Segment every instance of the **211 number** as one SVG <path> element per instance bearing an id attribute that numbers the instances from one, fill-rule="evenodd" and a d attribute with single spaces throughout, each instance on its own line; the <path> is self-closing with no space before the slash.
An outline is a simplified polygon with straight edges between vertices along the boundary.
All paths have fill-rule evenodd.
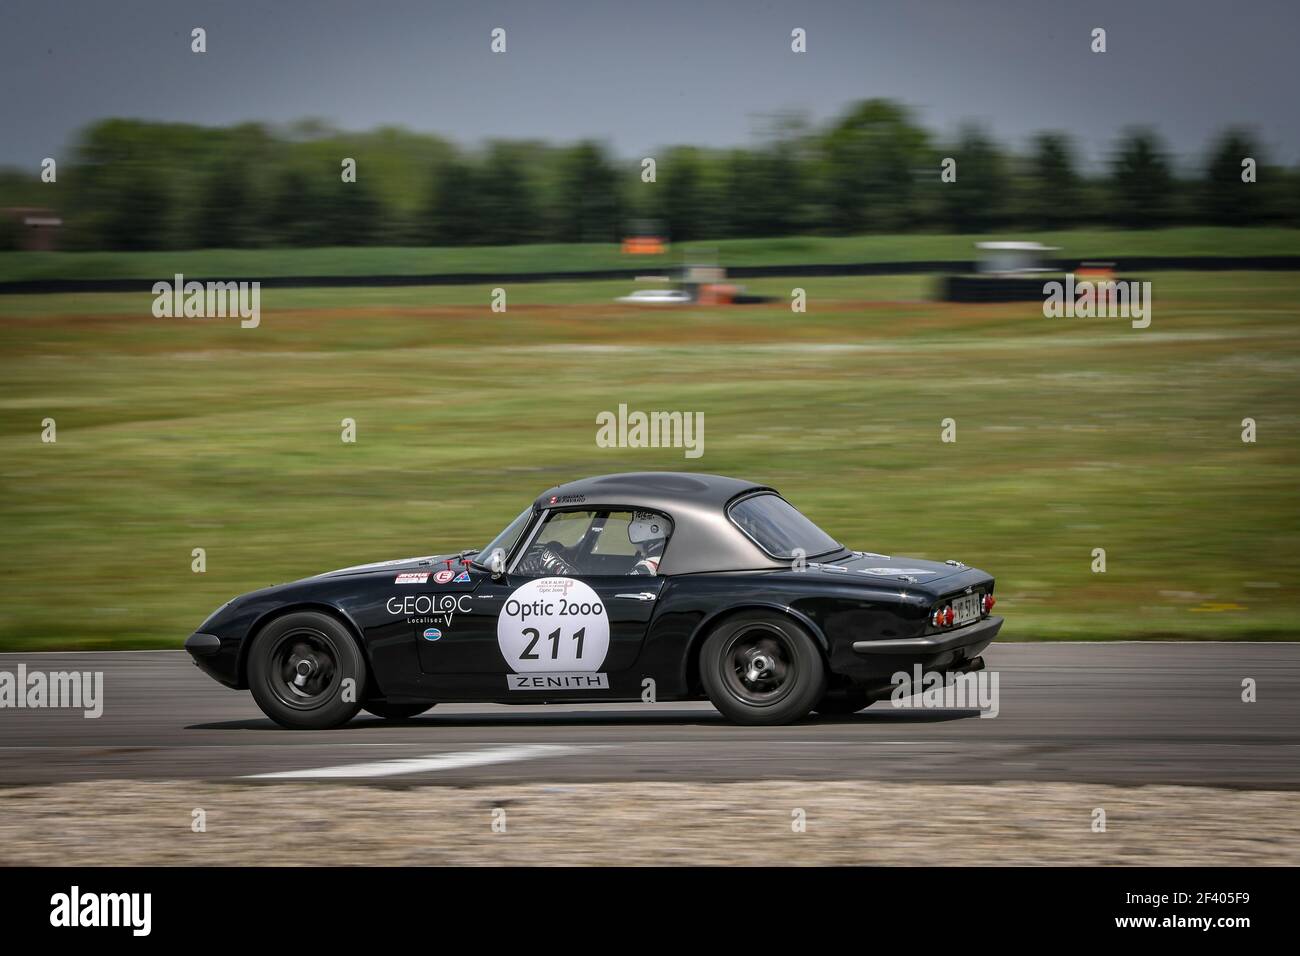
<path id="1" fill-rule="evenodd" d="M 522 633 L 526 636 L 531 635 L 531 639 L 523 652 L 520 656 L 520 660 L 540 660 L 539 655 L 533 652 L 541 637 L 540 632 L 533 628 L 525 628 Z M 561 629 L 557 628 L 546 637 L 552 644 L 550 659 L 557 660 L 560 643 Z M 585 632 L 585 627 L 579 629 L 572 635 L 577 644 L 575 659 L 580 660 L 582 657 Z"/>

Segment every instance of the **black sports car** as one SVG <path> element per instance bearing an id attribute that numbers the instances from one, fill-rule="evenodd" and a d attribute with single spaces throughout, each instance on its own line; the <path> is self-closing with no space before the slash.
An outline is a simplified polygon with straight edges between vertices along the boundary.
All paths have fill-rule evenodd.
<path id="1" fill-rule="evenodd" d="M 944 673 L 980 670 L 982 652 L 997 634 L 992 576 L 956 561 L 942 563 L 847 550 L 769 487 L 720 476 L 677 473 L 631 473 L 588 478 L 543 492 L 481 550 L 361 565 L 245 594 L 218 608 L 184 644 L 198 666 L 224 685 L 249 690 L 268 717 L 289 728 L 324 728 L 343 724 L 362 708 L 384 718 L 407 719 L 441 702 L 531 703 L 709 699 L 725 716 L 744 724 L 775 724 L 798 720 L 810 713 L 849 714 L 892 692 L 891 675 L 916 667 Z"/>

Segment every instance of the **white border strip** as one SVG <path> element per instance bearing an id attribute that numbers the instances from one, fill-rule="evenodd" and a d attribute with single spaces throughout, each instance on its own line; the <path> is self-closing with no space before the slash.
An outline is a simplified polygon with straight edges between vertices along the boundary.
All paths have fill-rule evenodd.
<path id="1" fill-rule="evenodd" d="M 451 770 L 572 754 L 587 750 L 604 749 L 597 747 L 579 747 L 563 745 L 523 745 L 519 746 L 504 746 L 411 758 L 405 758 L 303 770 L 296 770 L 247 775 L 242 779 L 261 779 L 370 778 Z"/>

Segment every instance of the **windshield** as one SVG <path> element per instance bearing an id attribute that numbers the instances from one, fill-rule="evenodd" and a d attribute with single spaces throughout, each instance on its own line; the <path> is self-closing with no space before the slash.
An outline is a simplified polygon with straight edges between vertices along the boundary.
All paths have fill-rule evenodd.
<path id="1" fill-rule="evenodd" d="M 799 555 L 810 557 L 842 549 L 838 543 L 786 501 L 775 494 L 766 493 L 743 499 L 730 506 L 729 514 L 733 522 L 771 556 L 789 560 Z"/>
<path id="2" fill-rule="evenodd" d="M 525 509 L 502 531 L 475 556 L 474 563 L 485 568 L 490 567 L 491 556 L 493 552 L 499 549 L 502 553 L 503 559 L 507 557 L 528 523 L 532 513 L 532 507 Z"/>

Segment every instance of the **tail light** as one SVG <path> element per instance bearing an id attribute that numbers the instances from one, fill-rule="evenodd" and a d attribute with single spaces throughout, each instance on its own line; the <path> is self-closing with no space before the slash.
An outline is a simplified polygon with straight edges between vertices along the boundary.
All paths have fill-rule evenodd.
<path id="1" fill-rule="evenodd" d="M 937 628 L 945 628 L 954 626 L 956 619 L 956 614 L 951 603 L 933 609 L 930 617 L 931 625 Z M 980 617 L 987 617 L 997 601 L 992 594 L 981 594 L 979 600 Z"/>

